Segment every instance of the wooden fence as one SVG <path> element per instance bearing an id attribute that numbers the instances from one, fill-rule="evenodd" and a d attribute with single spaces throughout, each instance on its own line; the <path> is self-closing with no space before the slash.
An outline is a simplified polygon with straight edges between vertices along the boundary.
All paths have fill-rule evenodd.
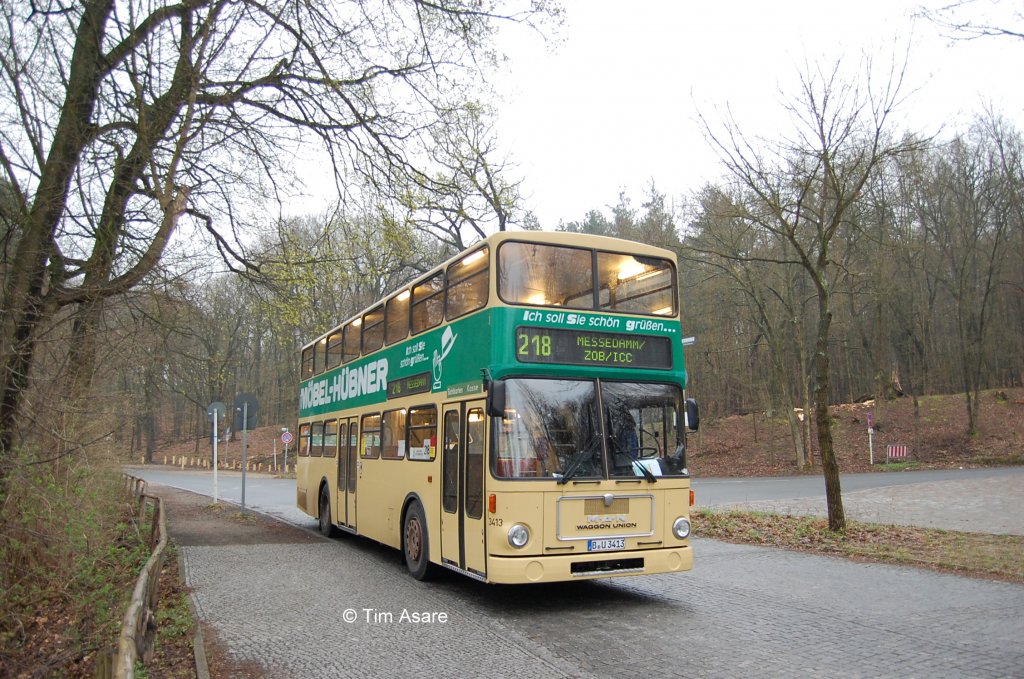
<path id="1" fill-rule="evenodd" d="M 126 489 L 133 499 L 133 509 L 137 515 L 137 521 L 141 531 L 145 523 L 150 503 L 154 507 L 148 541 L 151 554 L 138 578 L 128 607 L 124 617 L 116 650 L 101 654 L 97 662 L 95 679 L 132 679 L 136 664 L 140 659 L 144 665 L 152 659 L 156 629 L 156 612 L 158 601 L 158 586 L 168 538 L 162 498 L 146 493 L 146 481 L 126 475 L 125 479 Z"/>

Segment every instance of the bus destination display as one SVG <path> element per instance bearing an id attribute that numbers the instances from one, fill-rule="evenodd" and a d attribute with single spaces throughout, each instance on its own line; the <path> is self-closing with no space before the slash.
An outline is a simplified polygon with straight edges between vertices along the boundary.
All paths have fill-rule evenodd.
<path id="1" fill-rule="evenodd" d="M 567 329 L 522 326 L 516 329 L 516 354 L 519 361 L 529 363 L 542 363 L 661 369 L 672 369 L 672 360 L 670 338 L 666 337 L 608 332 L 595 332 Z"/>

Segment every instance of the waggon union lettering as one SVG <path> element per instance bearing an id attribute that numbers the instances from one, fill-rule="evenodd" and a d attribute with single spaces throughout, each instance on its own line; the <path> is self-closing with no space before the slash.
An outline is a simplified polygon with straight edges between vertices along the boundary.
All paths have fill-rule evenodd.
<path id="1" fill-rule="evenodd" d="M 300 390 L 300 409 L 303 410 L 341 402 L 364 395 L 374 394 L 385 389 L 387 385 L 388 365 L 387 359 L 383 358 L 357 367 L 346 367 L 336 374 L 311 381 Z"/>
<path id="2" fill-rule="evenodd" d="M 576 526 L 577 530 L 590 530 L 613 529 L 636 529 L 638 525 L 636 522 L 609 522 L 605 523 L 592 523 L 580 524 Z"/>

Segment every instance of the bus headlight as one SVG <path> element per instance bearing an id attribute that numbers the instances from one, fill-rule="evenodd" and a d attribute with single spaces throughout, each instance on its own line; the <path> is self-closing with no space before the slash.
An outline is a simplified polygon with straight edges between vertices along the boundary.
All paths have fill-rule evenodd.
<path id="1" fill-rule="evenodd" d="M 674 522 L 672 528 L 673 534 L 680 539 L 685 539 L 690 535 L 691 528 L 689 520 L 685 517 L 679 517 Z"/>
<path id="2" fill-rule="evenodd" d="M 516 523 L 508 529 L 508 541 L 511 546 L 518 549 L 523 548 L 527 543 L 529 541 L 530 535 L 529 529 L 523 524 Z"/>

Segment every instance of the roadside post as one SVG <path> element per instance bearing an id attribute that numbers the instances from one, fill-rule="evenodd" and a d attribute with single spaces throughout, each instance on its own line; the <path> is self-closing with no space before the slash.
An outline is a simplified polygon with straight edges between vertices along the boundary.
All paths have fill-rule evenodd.
<path id="1" fill-rule="evenodd" d="M 869 464 L 873 467 L 873 413 L 869 412 L 867 415 L 868 431 L 869 453 Z"/>
<path id="2" fill-rule="evenodd" d="M 240 429 L 242 433 L 242 452 L 241 510 L 244 516 L 246 511 L 245 500 L 247 456 L 247 432 L 256 426 L 256 416 L 258 408 L 258 402 L 255 396 L 247 393 L 236 395 L 235 404 L 235 426 L 236 430 Z"/>
<path id="3" fill-rule="evenodd" d="M 282 430 L 281 439 L 284 446 L 284 470 L 286 474 L 288 471 L 288 448 L 293 439 L 293 436 L 287 427 L 283 427 Z"/>
<path id="4" fill-rule="evenodd" d="M 213 500 L 214 504 L 218 504 L 218 445 L 219 437 L 218 424 L 220 419 L 223 419 L 226 409 L 225 403 L 217 401 L 210 404 L 207 409 L 207 414 L 212 417 L 212 434 L 213 478 Z"/>

